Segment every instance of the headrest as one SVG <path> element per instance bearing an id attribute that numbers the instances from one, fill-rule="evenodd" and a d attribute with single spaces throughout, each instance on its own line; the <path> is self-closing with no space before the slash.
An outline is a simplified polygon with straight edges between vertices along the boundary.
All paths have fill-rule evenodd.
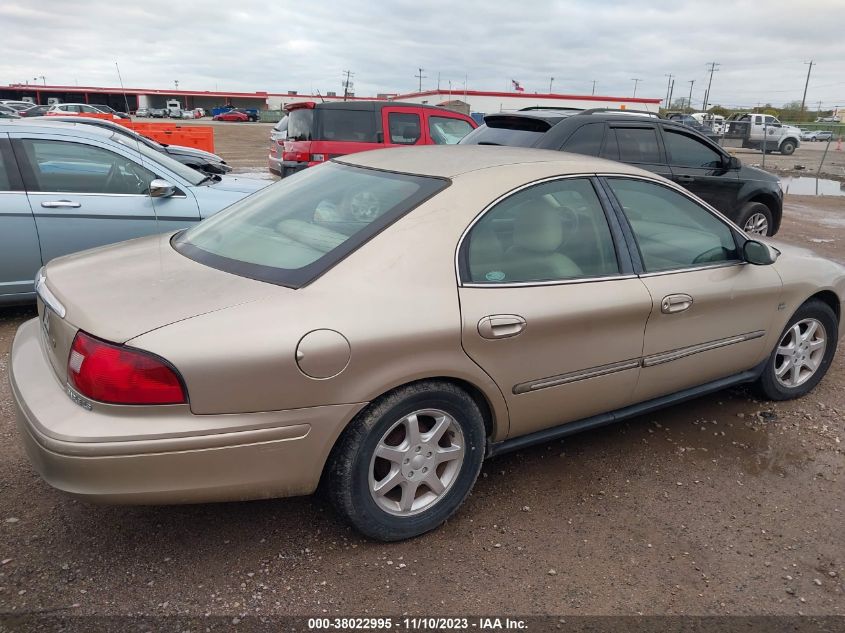
<path id="1" fill-rule="evenodd" d="M 551 205 L 540 197 L 529 201 L 522 205 L 514 225 L 513 242 L 514 246 L 534 252 L 546 253 L 555 251 L 561 244 L 563 240 L 563 226 L 559 215 Z"/>

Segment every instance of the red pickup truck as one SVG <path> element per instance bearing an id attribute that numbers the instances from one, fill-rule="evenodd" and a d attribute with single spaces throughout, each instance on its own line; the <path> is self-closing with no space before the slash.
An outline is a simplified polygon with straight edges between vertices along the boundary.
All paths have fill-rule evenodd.
<path id="1" fill-rule="evenodd" d="M 307 102 L 296 103 L 285 106 L 286 115 L 273 130 L 268 161 L 270 171 L 282 177 L 341 155 L 381 148 L 412 145 L 455 144 L 478 125 L 470 118 L 460 113 L 433 106 L 389 101 L 346 101 L 325 103 Z"/>

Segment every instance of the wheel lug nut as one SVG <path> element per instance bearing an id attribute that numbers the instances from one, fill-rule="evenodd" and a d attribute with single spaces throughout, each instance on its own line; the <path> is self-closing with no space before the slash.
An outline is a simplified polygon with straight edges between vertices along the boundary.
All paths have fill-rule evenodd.
<path id="1" fill-rule="evenodd" d="M 404 464 L 408 464 L 410 461 L 409 457 L 404 459 Z"/>
<path id="2" fill-rule="evenodd" d="M 423 473 L 427 473 L 428 470 L 427 467 L 423 467 L 422 470 Z"/>
<path id="3" fill-rule="evenodd" d="M 430 458 L 432 456 L 432 452 L 430 450 L 428 453 L 427 451 L 426 457 Z"/>

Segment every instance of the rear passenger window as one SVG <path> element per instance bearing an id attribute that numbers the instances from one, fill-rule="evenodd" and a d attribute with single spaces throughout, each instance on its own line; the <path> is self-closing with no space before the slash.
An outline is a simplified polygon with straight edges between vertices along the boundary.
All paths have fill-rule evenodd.
<path id="1" fill-rule="evenodd" d="M 600 152 L 604 133 L 604 124 L 592 124 L 582 125 L 579 129 L 575 131 L 561 148 L 564 151 L 594 156 L 598 156 Z"/>
<path id="2" fill-rule="evenodd" d="M 647 163 L 652 164 L 661 162 L 659 147 L 655 128 L 615 128 L 619 151 L 619 161 L 629 163 Z"/>
<path id="3" fill-rule="evenodd" d="M 11 191 L 11 185 L 10 180 L 5 162 L 5 157 L 3 154 L 2 149 L 0 149 L 0 191 Z"/>
<path id="4" fill-rule="evenodd" d="M 466 250 L 464 254 L 469 281 L 475 283 L 510 283 L 563 280 L 614 275 L 619 273 L 612 237 L 602 207 L 590 181 L 585 178 L 556 180 L 519 191 L 496 205 L 473 227 L 465 243 Z"/>
<path id="5" fill-rule="evenodd" d="M 420 138 L 421 134 L 420 118 L 418 114 L 414 113 L 390 112 L 388 115 L 388 123 L 390 139 L 390 143 L 414 145 Z"/>

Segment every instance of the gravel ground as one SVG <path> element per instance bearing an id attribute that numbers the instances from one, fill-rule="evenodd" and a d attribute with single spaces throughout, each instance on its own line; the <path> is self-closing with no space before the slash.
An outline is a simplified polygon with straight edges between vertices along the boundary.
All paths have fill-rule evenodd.
<path id="1" fill-rule="evenodd" d="M 0 612 L 47 611 L 66 614 L 304 615 L 498 613 L 528 614 L 844 614 L 845 534 L 842 528 L 845 509 L 845 353 L 840 351 L 823 383 L 803 400 L 777 404 L 757 401 L 744 389 L 731 390 L 617 425 L 487 461 L 474 492 L 460 512 L 441 529 L 412 541 L 389 545 L 366 541 L 341 523 L 322 499 L 312 498 L 175 507 L 107 507 L 78 502 L 44 484 L 30 467 L 17 439 L 7 378 L 8 353 L 16 327 L 34 314 L 31 308 L 0 309 Z M 789 196 L 780 238 L 845 262 L 845 199 Z M 217 126 L 217 151 L 244 172 L 263 171 L 269 125 L 228 124 Z"/>

